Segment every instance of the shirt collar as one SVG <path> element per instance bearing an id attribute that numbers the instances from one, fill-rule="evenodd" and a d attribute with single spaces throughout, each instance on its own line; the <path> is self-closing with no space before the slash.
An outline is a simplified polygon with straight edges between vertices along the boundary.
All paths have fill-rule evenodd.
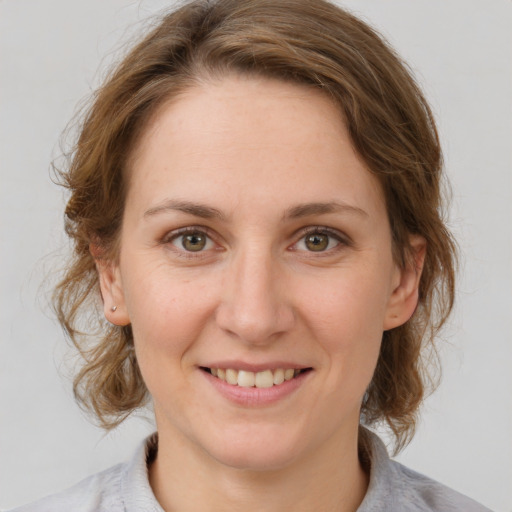
<path id="1" fill-rule="evenodd" d="M 397 469 L 390 459 L 385 445 L 377 435 L 365 428 L 361 428 L 360 435 L 364 437 L 363 447 L 368 453 L 362 454 L 369 466 L 370 474 L 369 485 L 366 495 L 357 512 L 380 512 L 384 510 L 398 510 L 400 497 L 402 495 L 399 475 L 395 474 Z M 148 466 L 155 457 L 158 445 L 158 435 L 155 433 L 150 436 L 140 445 L 131 461 L 127 464 L 121 479 L 121 494 L 126 512 L 164 512 L 155 497 L 149 483 Z"/>
<path id="2" fill-rule="evenodd" d="M 121 478 L 121 494 L 126 512 L 165 512 L 157 501 L 150 486 L 149 482 L 148 465 L 155 458 L 158 442 L 158 435 L 155 433 L 150 436 L 140 445 L 131 461 L 128 464 Z"/>
<path id="3" fill-rule="evenodd" d="M 364 499 L 357 511 L 358 512 L 381 512 L 384 510 L 400 510 L 400 497 L 402 494 L 400 475 L 397 474 L 397 469 L 389 457 L 386 447 L 380 438 L 374 433 L 362 427 L 360 433 L 365 439 L 364 446 L 369 453 L 364 454 L 368 461 L 370 474 L 369 485 Z"/>

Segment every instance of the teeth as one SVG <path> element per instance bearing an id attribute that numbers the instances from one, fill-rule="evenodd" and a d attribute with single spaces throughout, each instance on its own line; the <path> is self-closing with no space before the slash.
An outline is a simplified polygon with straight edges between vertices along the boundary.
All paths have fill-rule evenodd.
<path id="1" fill-rule="evenodd" d="M 283 383 L 285 379 L 284 378 L 284 370 L 282 369 L 278 369 L 274 371 L 273 378 L 273 383 L 274 385 L 278 385 Z"/>
<path id="2" fill-rule="evenodd" d="M 238 381 L 237 379 L 238 386 L 245 387 L 253 387 L 255 384 L 255 373 L 241 370 L 238 373 Z"/>
<path id="3" fill-rule="evenodd" d="M 238 371 L 233 369 L 227 369 L 226 372 L 226 381 L 228 384 L 235 385 L 238 383 Z"/>
<path id="4" fill-rule="evenodd" d="M 241 387 L 247 387 L 268 388 L 274 385 L 280 385 L 285 381 L 290 380 L 301 373 L 301 370 L 291 368 L 285 369 L 266 370 L 259 372 L 253 372 L 242 370 L 215 368 L 210 369 L 211 374 L 231 385 L 237 385 Z"/>
<path id="5" fill-rule="evenodd" d="M 255 374 L 255 384 L 257 388 L 268 388 L 273 386 L 274 385 L 272 372 L 269 370 L 264 370 L 266 371 L 259 372 Z"/>

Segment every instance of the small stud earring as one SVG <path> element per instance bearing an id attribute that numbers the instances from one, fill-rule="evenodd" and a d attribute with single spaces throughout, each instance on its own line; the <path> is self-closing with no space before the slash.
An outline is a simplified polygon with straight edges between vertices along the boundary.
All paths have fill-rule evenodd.
<path id="1" fill-rule="evenodd" d="M 115 305 L 111 307 L 111 311 L 114 312 L 117 310 L 117 306 Z"/>

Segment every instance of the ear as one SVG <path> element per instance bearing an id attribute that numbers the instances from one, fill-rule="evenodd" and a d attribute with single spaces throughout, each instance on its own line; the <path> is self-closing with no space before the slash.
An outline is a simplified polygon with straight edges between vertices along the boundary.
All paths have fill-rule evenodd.
<path id="1" fill-rule="evenodd" d="M 112 324 L 119 326 L 125 326 L 130 324 L 130 319 L 126 307 L 121 275 L 118 265 L 101 257 L 101 250 L 96 244 L 90 244 L 90 251 L 95 260 L 96 267 L 98 273 L 105 318 Z"/>
<path id="2" fill-rule="evenodd" d="M 427 248 L 425 239 L 418 235 L 411 235 L 409 239 L 410 247 L 410 253 L 403 268 L 397 268 L 397 276 L 393 285 L 394 287 L 388 303 L 383 329 L 388 330 L 404 324 L 410 319 L 416 309 L 419 299 L 419 285 Z"/>

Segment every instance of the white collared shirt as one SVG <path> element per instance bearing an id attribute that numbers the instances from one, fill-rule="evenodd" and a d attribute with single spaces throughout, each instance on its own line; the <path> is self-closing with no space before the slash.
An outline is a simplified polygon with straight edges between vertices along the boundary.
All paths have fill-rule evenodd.
<path id="1" fill-rule="evenodd" d="M 130 462 L 118 465 L 89 477 L 65 491 L 47 497 L 28 505 L 15 509 L 10 512 L 164 512 L 154 496 L 148 480 L 148 461 L 153 460 L 157 447 L 157 435 L 153 434 L 141 444 Z M 375 434 L 367 431 L 370 442 L 370 481 L 366 495 L 357 512 L 490 512 L 490 510 L 467 497 L 404 466 L 390 459 L 383 443 Z"/>

